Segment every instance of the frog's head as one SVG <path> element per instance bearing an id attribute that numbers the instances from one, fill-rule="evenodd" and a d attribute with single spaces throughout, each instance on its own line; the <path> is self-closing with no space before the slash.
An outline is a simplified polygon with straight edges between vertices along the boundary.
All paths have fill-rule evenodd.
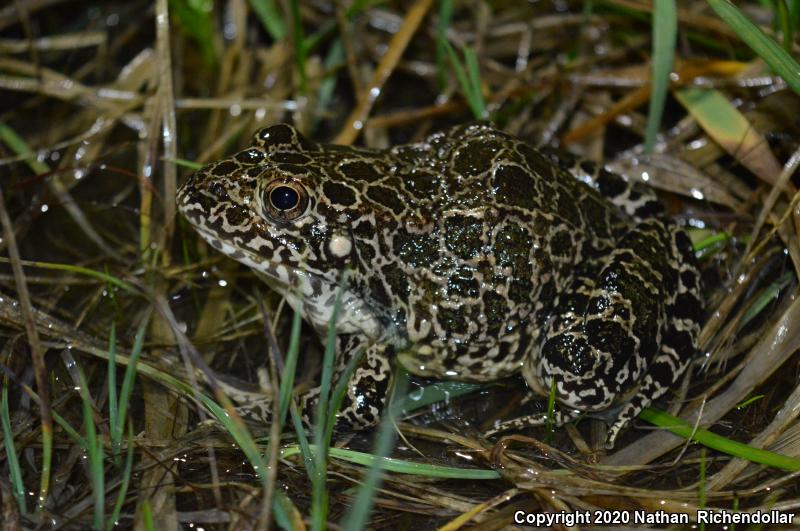
<path id="1" fill-rule="evenodd" d="M 177 199 L 179 210 L 212 246 L 261 274 L 272 287 L 285 294 L 292 305 L 302 310 L 306 318 L 319 327 L 325 326 L 330 315 L 337 286 L 344 271 L 351 268 L 355 257 L 352 213 L 344 212 L 355 198 L 355 191 L 331 181 L 326 172 L 322 148 L 306 139 L 289 125 L 282 124 L 260 129 L 254 136 L 250 147 L 232 156 L 208 165 L 196 172 L 178 191 Z M 350 275 L 351 281 L 344 294 L 344 314 L 363 321 L 364 306 L 352 286 L 358 279 Z M 348 326 L 339 324 L 339 331 L 348 332 Z"/>

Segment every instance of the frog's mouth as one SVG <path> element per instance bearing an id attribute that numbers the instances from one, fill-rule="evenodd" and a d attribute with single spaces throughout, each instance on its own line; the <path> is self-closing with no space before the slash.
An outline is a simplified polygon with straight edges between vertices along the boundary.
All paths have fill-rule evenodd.
<path id="1" fill-rule="evenodd" d="M 219 238 L 213 231 L 194 221 L 191 217 L 187 216 L 199 234 L 213 247 L 228 256 L 250 267 L 270 288 L 284 296 L 291 307 L 298 312 L 321 333 L 327 330 L 333 317 L 338 285 L 324 277 L 297 266 L 267 259 L 253 250 L 234 246 Z M 345 286 L 335 327 L 338 334 L 360 333 L 373 338 L 381 337 L 384 328 L 368 304 Z"/>
<path id="2" fill-rule="evenodd" d="M 293 292 L 297 292 L 296 296 L 313 296 L 322 291 L 321 286 L 329 283 L 320 276 L 296 266 L 288 265 L 284 261 L 278 262 L 265 257 L 253 250 L 232 245 L 219 237 L 214 231 L 202 225 L 193 222 L 193 226 L 203 239 L 216 249 L 231 258 L 244 264 L 252 269 L 275 290 L 285 296 L 289 295 Z"/>

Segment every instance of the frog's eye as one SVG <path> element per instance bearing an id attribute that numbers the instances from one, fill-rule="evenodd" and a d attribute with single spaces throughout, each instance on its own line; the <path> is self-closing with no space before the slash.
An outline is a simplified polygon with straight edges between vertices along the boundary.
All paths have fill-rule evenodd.
<path id="1" fill-rule="evenodd" d="M 268 215 L 275 220 L 280 221 L 292 221 L 304 214 L 308 203 L 308 195 L 304 187 L 296 182 L 290 182 L 276 181 L 267 187 L 264 192 L 264 196 L 263 204 Z"/>

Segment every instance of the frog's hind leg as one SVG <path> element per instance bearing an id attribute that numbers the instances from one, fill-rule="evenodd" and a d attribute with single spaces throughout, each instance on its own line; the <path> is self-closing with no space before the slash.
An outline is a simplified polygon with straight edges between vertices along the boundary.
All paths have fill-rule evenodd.
<path id="1" fill-rule="evenodd" d="M 648 368 L 635 395 L 622 406 L 608 432 L 606 448 L 613 448 L 616 439 L 622 429 L 654 400 L 665 394 L 685 371 L 698 349 L 697 343 L 702 315 L 702 310 L 700 277 L 694 266 L 691 244 L 685 234 L 676 227 L 670 225 L 671 244 L 673 256 L 678 260 L 677 290 L 666 302 L 667 326 L 663 335 L 659 353 Z"/>
<path id="2" fill-rule="evenodd" d="M 504 421 L 496 420 L 491 428 L 483 434 L 488 437 L 504 431 L 524 429 L 525 428 L 542 426 L 548 423 L 548 412 L 541 412 L 527 415 Z M 555 426 L 561 426 L 577 418 L 582 412 L 577 410 L 567 409 L 563 409 L 556 404 L 552 413 L 552 424 Z M 529 398 L 540 398 L 539 395 L 529 391 Z"/>
<path id="3" fill-rule="evenodd" d="M 688 245 L 685 234 L 662 220 L 648 219 L 629 229 L 609 255 L 574 275 L 571 283 L 558 294 L 553 313 L 545 328 L 541 349 L 525 359 L 521 372 L 534 390 L 545 396 L 550 382 L 555 378 L 557 399 L 567 408 L 591 412 L 605 411 L 617 403 L 622 404 L 622 412 L 617 415 L 608 444 L 612 445 L 617 433 L 644 407 L 668 389 L 680 375 L 694 351 L 693 342 L 696 335 L 696 316 L 687 314 L 700 308 L 696 293 L 697 277 L 689 255 L 684 257 L 677 247 L 676 238 Z M 693 301 L 693 309 L 686 309 L 687 301 Z"/>

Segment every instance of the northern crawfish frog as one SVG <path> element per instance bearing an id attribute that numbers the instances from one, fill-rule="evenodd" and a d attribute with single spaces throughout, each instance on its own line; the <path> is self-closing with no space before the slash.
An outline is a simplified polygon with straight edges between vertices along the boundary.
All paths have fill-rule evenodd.
<path id="1" fill-rule="evenodd" d="M 378 151 L 312 143 L 287 124 L 259 129 L 248 149 L 209 165 L 194 174 L 178 192 L 179 210 L 211 245 L 256 271 L 320 332 L 327 328 L 341 276 L 348 271 L 337 329 L 339 371 L 353 355 L 363 357 L 350 383 L 338 422 L 357 428 L 376 424 L 390 379 L 390 360 L 397 359 L 411 374 L 483 383 L 521 372 L 533 394 L 547 395 L 554 380 L 558 405 L 555 421 L 560 424 L 584 412 L 611 412 L 607 446 L 612 447 L 620 430 L 645 407 L 672 387 L 695 353 L 700 319 L 700 280 L 686 233 L 665 218 L 652 194 L 614 174 L 585 164 L 574 167 L 501 131 L 482 124 L 462 126 L 432 135 L 421 142 Z M 247 415 L 267 419 L 273 406 L 267 397 L 240 396 Z M 544 423 L 544 414 L 533 414 L 498 424 L 495 431 Z M 305 407 L 315 400 L 316 389 L 301 397 Z"/>

